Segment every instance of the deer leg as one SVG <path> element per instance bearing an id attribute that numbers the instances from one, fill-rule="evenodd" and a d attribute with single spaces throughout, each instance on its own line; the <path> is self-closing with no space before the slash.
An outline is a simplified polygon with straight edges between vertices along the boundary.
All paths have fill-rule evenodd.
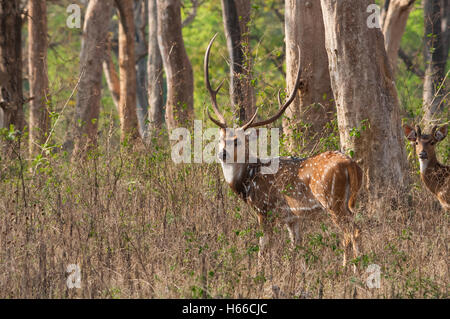
<path id="1" fill-rule="evenodd" d="M 261 238 L 260 236 L 259 241 L 258 264 L 261 266 L 267 255 L 267 252 L 270 250 L 271 240 L 273 229 L 273 223 L 269 221 L 269 217 L 264 214 L 259 213 L 258 216 L 258 220 L 262 233 Z"/>
<path id="2" fill-rule="evenodd" d="M 289 218 L 289 219 L 286 223 L 286 225 L 288 229 L 292 247 L 295 248 L 300 242 L 300 220 L 298 216 L 294 216 Z"/>
<path id="3" fill-rule="evenodd" d="M 343 267 L 346 267 L 347 263 L 347 259 L 350 254 L 350 251 L 351 237 L 348 233 L 344 231 L 344 239 L 343 244 L 344 248 L 343 263 Z"/>
<path id="4" fill-rule="evenodd" d="M 342 231 L 343 235 L 343 246 L 344 250 L 343 263 L 344 268 L 347 264 L 349 254 L 350 256 L 351 244 L 353 247 L 354 258 L 358 257 L 359 251 L 357 243 L 357 238 L 359 235 L 359 230 L 353 221 L 351 221 L 349 217 L 342 214 L 337 214 L 334 212 L 330 212 L 332 220 L 337 227 Z"/>
<path id="5" fill-rule="evenodd" d="M 356 258 L 359 256 L 360 252 L 360 241 L 361 243 L 360 236 L 360 229 L 353 221 L 352 226 L 352 239 L 351 237 L 352 242 L 354 258 Z"/>

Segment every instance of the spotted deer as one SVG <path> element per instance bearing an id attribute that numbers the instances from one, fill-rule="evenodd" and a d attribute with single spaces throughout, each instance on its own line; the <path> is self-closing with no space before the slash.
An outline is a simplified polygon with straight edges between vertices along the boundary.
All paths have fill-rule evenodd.
<path id="1" fill-rule="evenodd" d="M 331 219 L 344 234 L 343 244 L 344 248 L 343 265 L 345 266 L 352 245 L 354 256 L 359 256 L 359 239 L 360 231 L 354 221 L 354 210 L 356 197 L 362 183 L 362 170 L 352 159 L 337 151 L 330 151 L 308 158 L 284 157 L 271 158 L 270 161 L 278 161 L 278 170 L 272 174 L 263 174 L 263 169 L 268 163 L 258 158 L 251 160 L 249 149 L 251 138 L 250 129 L 271 123 L 280 118 L 295 97 L 300 80 L 300 66 L 298 70 L 295 86 L 293 90 L 285 103 L 281 103 L 280 90 L 278 94 L 279 111 L 267 120 L 256 122 L 257 109 L 249 121 L 239 128 L 228 128 L 224 117 L 218 108 L 216 96 L 224 81 L 214 91 L 211 87 L 209 76 L 209 56 L 211 47 L 216 36 L 213 36 L 207 48 L 204 60 L 204 74 L 206 87 L 210 95 L 213 109 L 217 119 L 213 118 L 207 109 L 209 119 L 220 128 L 220 138 L 217 155 L 222 167 L 225 180 L 237 195 L 257 211 L 258 221 L 263 233 L 260 241 L 259 262 L 270 245 L 273 227 L 277 222 L 287 226 L 291 241 L 295 245 L 299 244 L 300 234 L 300 217 L 308 218 L 318 214 L 323 209 L 329 212 Z M 245 150 L 244 161 L 237 162 L 237 155 L 241 143 L 246 144 L 241 149 Z M 234 152 L 228 152 L 230 145 Z"/>
<path id="2" fill-rule="evenodd" d="M 450 212 L 450 166 L 445 166 L 438 162 L 435 151 L 436 144 L 444 139 L 448 132 L 448 125 L 444 125 L 438 129 L 438 125 L 432 128 L 431 134 L 422 134 L 420 126 L 416 125 L 415 130 L 407 124 L 403 126 L 405 137 L 414 144 L 415 151 L 419 159 L 421 179 L 429 191 L 434 194 L 444 209 Z"/>

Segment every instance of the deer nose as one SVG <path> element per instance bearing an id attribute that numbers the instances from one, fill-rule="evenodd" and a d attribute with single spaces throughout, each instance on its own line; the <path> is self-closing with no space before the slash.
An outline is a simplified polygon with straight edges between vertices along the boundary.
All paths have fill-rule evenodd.
<path id="1" fill-rule="evenodd" d="M 419 153 L 419 158 L 422 159 L 427 159 L 427 153 L 424 151 L 423 151 Z"/>

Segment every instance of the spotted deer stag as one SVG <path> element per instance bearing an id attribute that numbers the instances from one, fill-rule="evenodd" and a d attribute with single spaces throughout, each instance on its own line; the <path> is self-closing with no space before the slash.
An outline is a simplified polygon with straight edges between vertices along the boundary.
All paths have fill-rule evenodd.
<path id="1" fill-rule="evenodd" d="M 438 162 L 435 151 L 436 144 L 444 139 L 448 132 L 448 125 L 445 125 L 439 128 L 435 125 L 432 129 L 431 134 L 422 134 L 420 126 L 416 125 L 415 129 L 414 129 L 408 125 L 404 125 L 404 134 L 408 140 L 414 143 L 415 151 L 419 159 L 421 180 L 422 180 L 428 190 L 435 195 L 444 209 L 450 211 L 450 166 L 445 166 Z"/>
<path id="2" fill-rule="evenodd" d="M 257 122 L 255 121 L 257 109 L 248 122 L 238 128 L 228 128 L 223 114 L 219 111 L 216 98 L 223 81 L 215 91 L 211 87 L 209 76 L 209 56 L 211 47 L 216 36 L 211 39 L 205 54 L 204 65 L 205 84 L 210 95 L 213 109 L 217 119 L 213 118 L 208 110 L 208 116 L 210 120 L 220 127 L 220 141 L 217 155 L 221 164 L 225 180 L 236 194 L 257 211 L 259 225 L 264 232 L 260 240 L 259 262 L 270 245 L 273 227 L 277 222 L 287 226 L 291 241 L 295 245 L 299 243 L 300 229 L 300 217 L 309 218 L 319 213 L 323 209 L 329 212 L 331 219 L 344 234 L 344 267 L 352 244 L 354 256 L 359 254 L 358 242 L 360 231 L 354 221 L 354 211 L 355 201 L 362 182 L 362 170 L 352 159 L 337 151 L 333 152 L 329 151 L 310 158 L 278 157 L 269 160 L 278 162 L 278 171 L 267 174 L 262 172 L 267 162 L 257 158 L 250 161 L 249 144 L 252 136 L 247 133 L 249 129 L 272 123 L 281 116 L 294 99 L 300 80 L 300 66 L 298 71 L 294 89 L 284 104 L 281 103 L 280 90 L 278 94 L 279 111 L 269 119 Z M 240 147 L 245 150 L 245 160 L 237 162 L 236 158 Z M 233 152 L 229 152 L 230 146 Z M 241 143 L 245 143 L 243 148 Z"/>

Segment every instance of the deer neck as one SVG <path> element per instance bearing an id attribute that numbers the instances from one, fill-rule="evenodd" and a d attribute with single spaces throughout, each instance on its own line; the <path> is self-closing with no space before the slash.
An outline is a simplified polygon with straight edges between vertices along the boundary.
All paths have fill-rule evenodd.
<path id="1" fill-rule="evenodd" d="M 231 163 L 221 162 L 223 174 L 226 182 L 232 187 L 235 185 L 240 184 L 246 177 L 247 168 L 247 164 L 245 163 Z"/>
<path id="2" fill-rule="evenodd" d="M 423 159 L 419 159 L 420 171 L 421 175 L 424 176 L 429 173 L 436 169 L 437 166 L 439 166 L 439 164 L 435 156 L 434 158 Z"/>
<path id="3" fill-rule="evenodd" d="M 435 157 L 427 160 L 419 160 L 420 166 L 420 172 L 421 178 L 426 186 L 431 192 L 435 193 L 437 187 L 440 183 L 440 180 L 444 174 L 447 169 L 444 165 L 440 164 Z"/>

